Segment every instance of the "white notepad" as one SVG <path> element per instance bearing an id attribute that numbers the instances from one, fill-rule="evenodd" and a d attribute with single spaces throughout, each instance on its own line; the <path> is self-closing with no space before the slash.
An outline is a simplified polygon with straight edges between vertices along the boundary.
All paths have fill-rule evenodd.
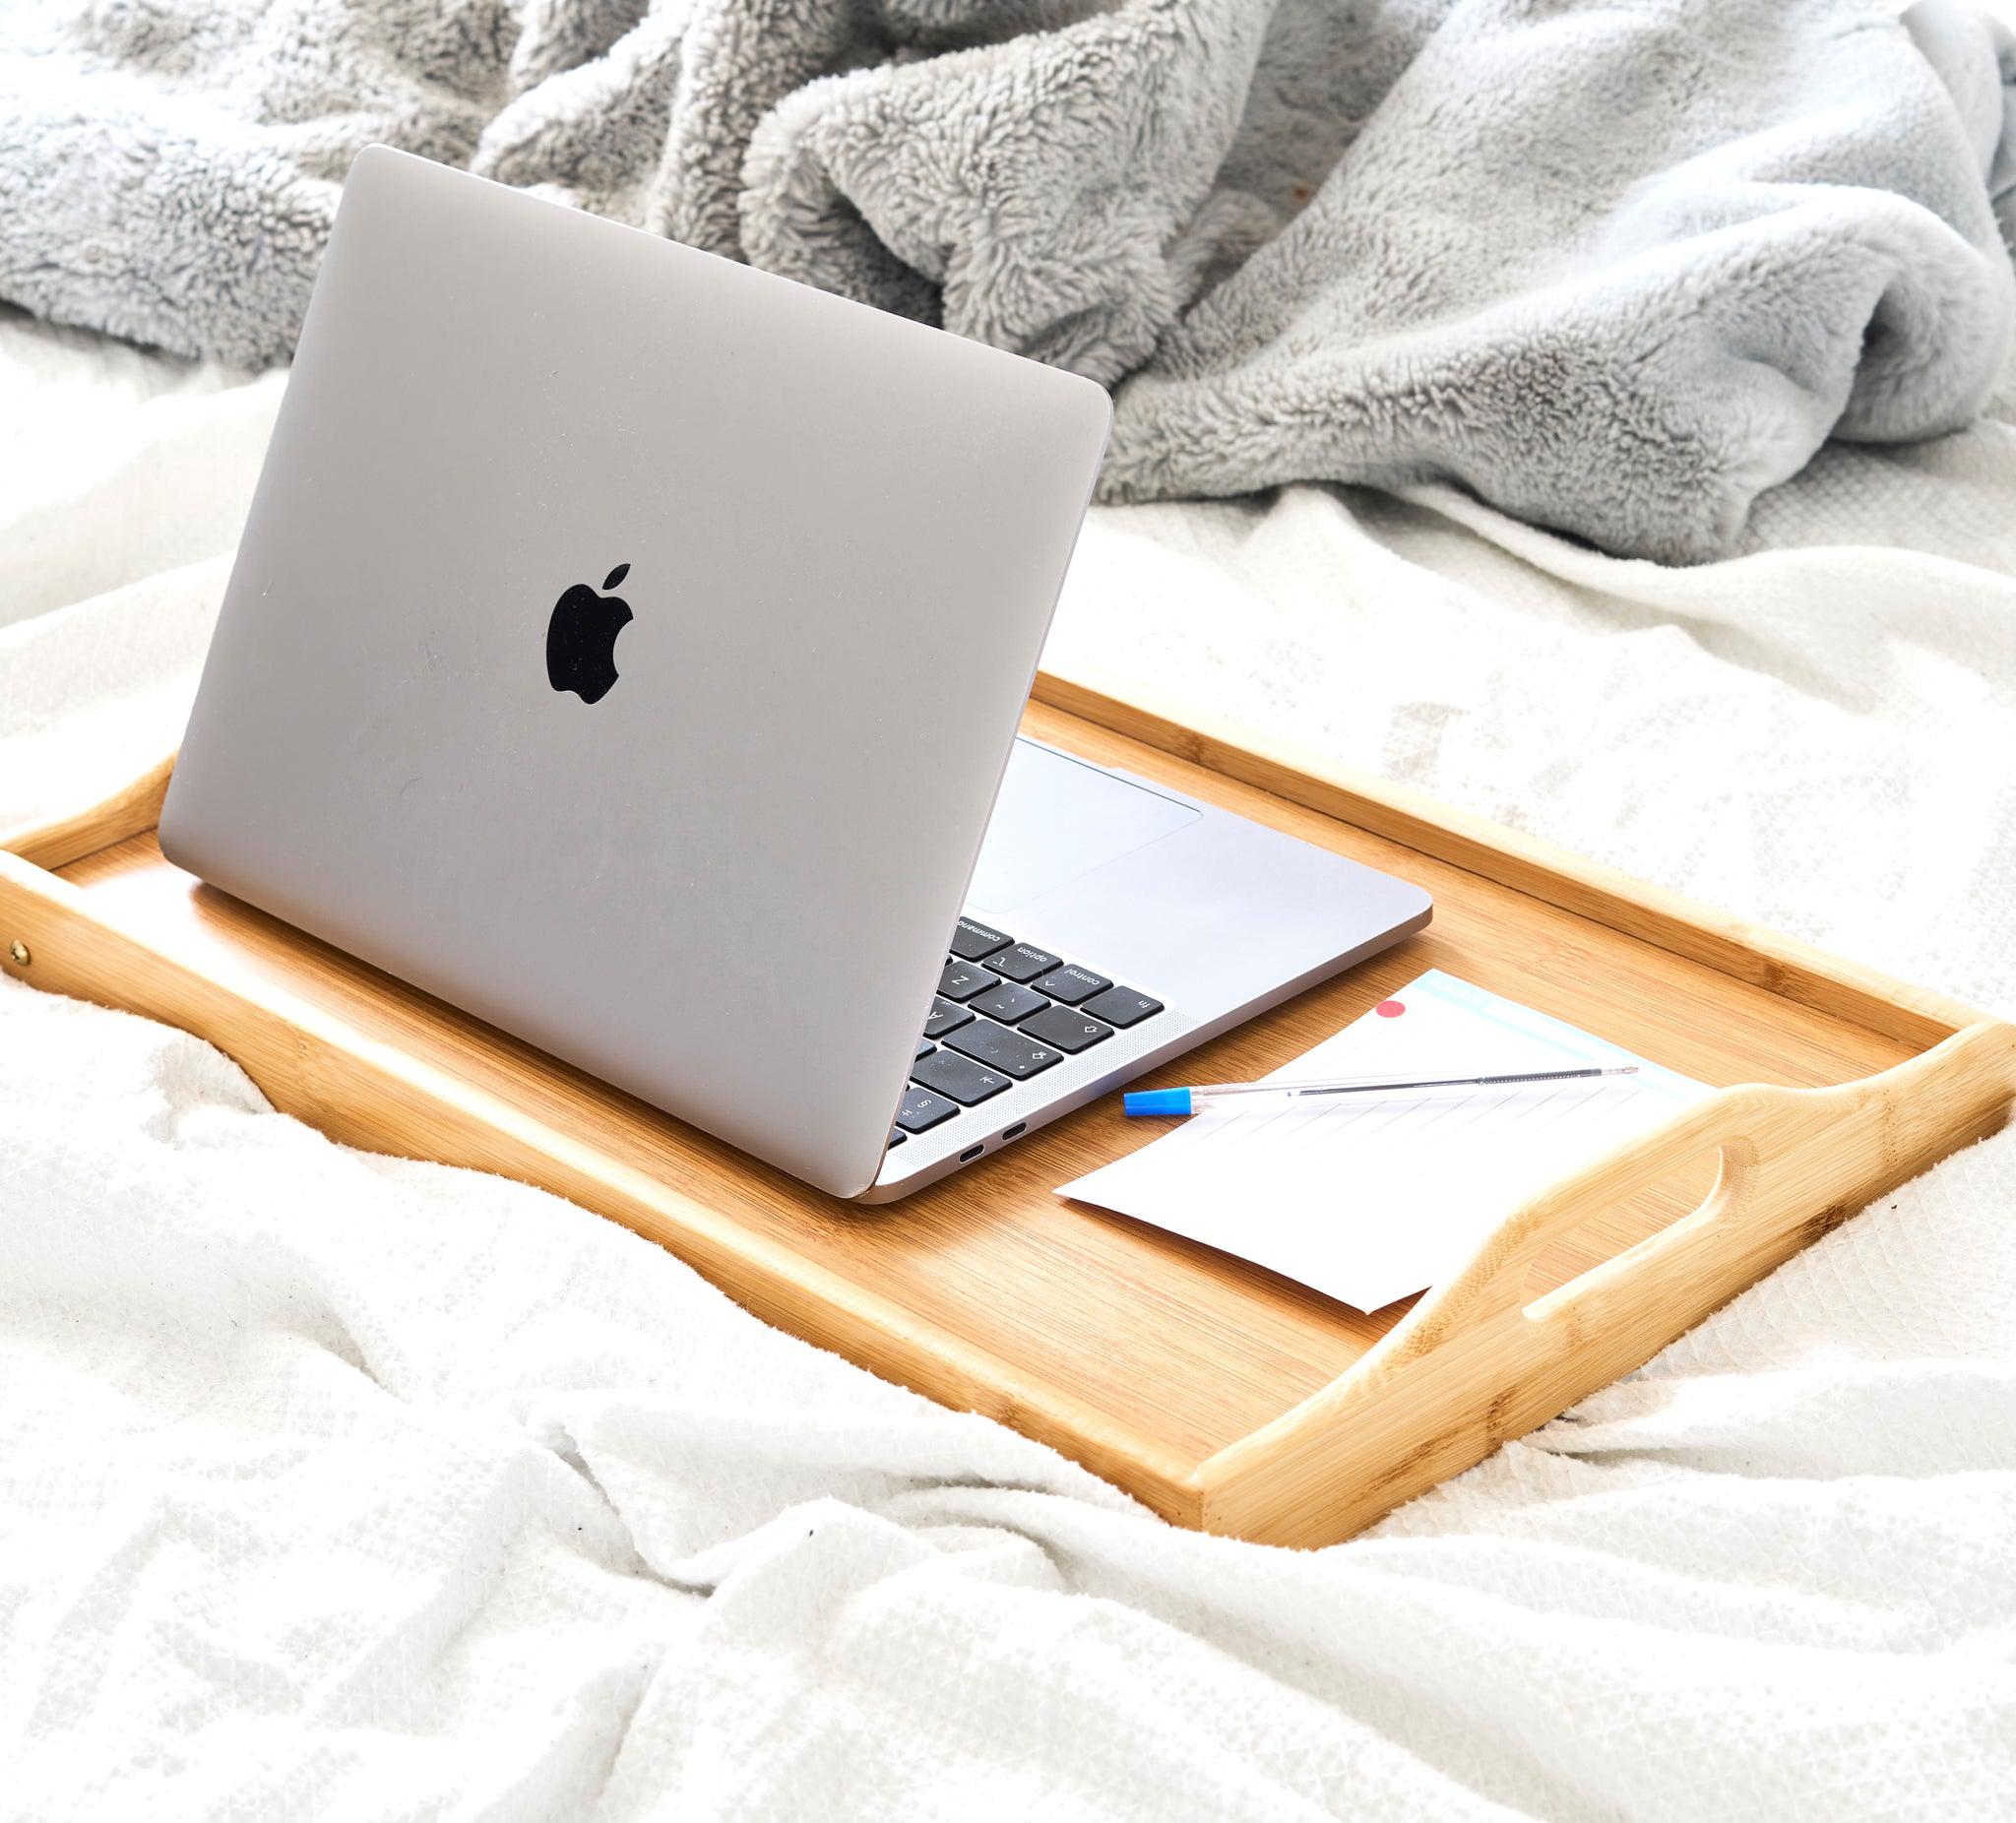
<path id="1" fill-rule="evenodd" d="M 1349 1103 L 1277 1103 L 1253 1112 L 1206 1111 L 1130 1156 L 1063 1186 L 1058 1192 L 1144 1221 L 1255 1262 L 1368 1312 L 1428 1287 L 1458 1267 L 1511 1208 L 1587 1162 L 1669 1119 L 1712 1091 L 1596 1037 L 1432 970 L 1269 1080 L 1301 1081 L 1371 1073 L 1425 1076 L 1492 1074 L 1636 1063 L 1638 1075 L 1550 1084 L 1351 1098 Z"/>

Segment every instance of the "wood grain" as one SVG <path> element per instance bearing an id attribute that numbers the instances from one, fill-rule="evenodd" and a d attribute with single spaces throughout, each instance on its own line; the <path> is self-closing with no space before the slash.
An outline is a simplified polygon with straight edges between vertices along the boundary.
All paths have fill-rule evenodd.
<path id="1" fill-rule="evenodd" d="M 1646 1359 L 1670 1339 L 1870 1200 L 2002 1123 L 2016 1086 L 2016 1027 L 1983 1021 L 1879 1077 L 1824 1090 L 1740 1087 L 1696 1106 L 1660 1131 L 1589 1165 L 1512 1214 L 1461 1273 L 1431 1293 L 1349 1373 L 1282 1417 L 1203 1465 L 1204 1525 L 1265 1542 L 1315 1545 L 1354 1532 Z M 1719 1161 L 1711 1193 L 1687 1216 L 1539 1300 L 1529 1294 L 1529 1264 L 1551 1240 L 1706 1150 Z"/>
<path id="2" fill-rule="evenodd" d="M 39 868 L 54 870 L 132 836 L 152 830 L 156 826 L 176 756 L 169 753 L 110 798 L 9 832 L 0 846 Z"/>
<path id="3" fill-rule="evenodd" d="M 983 1411 L 1072 1454 L 1173 1519 L 1307 1542 L 1341 1535 L 1372 1511 L 1343 1483 L 1375 1476 L 1311 1444 L 1329 1399 L 1365 1400 L 1384 1338 L 1407 1333 L 1407 1306 L 1365 1316 L 1244 1263 L 1053 1197 L 1051 1187 L 1154 1136 L 1105 1105 L 1084 1109 L 908 1202 L 869 1211 L 832 1201 L 177 872 L 145 833 L 158 781 L 125 793 L 102 813 L 42 826 L 26 844 L 44 864 L 0 854 L 0 953 L 17 936 L 32 950 L 27 979 L 170 1020 L 229 1049 L 277 1103 L 349 1143 L 486 1168 L 549 1187 L 668 1246 L 763 1317 L 952 1405 Z M 1434 924 L 1399 948 L 1193 1053 L 1153 1080 L 1237 1079 L 1278 1067 L 1429 966 L 1524 1000 L 1712 1084 L 1841 1085 L 1901 1064 L 1979 1016 L 1712 915 L 1692 924 L 1682 904 L 1476 823 L 1202 734 L 1188 759 L 1173 725 L 1102 700 L 1092 707 L 1129 732 L 1033 703 L 1030 731 L 1418 881 L 1437 898 Z M 1693 1273 L 1628 1325 L 1629 1343 L 1552 1350 L 1527 1396 L 1457 1411 L 1457 1386 L 1411 1381 L 1378 1434 L 1403 1430 L 1436 1476 L 1477 1458 L 1514 1414 L 1534 1423 L 1658 1347 L 1730 1280 Z M 1708 1194 L 1714 1160 L 1704 1156 L 1575 1199 L 1572 1219 L 1530 1223 L 1512 1266 L 1528 1302 L 1662 1229 Z M 1944 1065 L 1907 1087 L 1931 1132 L 1961 1137 L 1975 1116 L 1946 1107 Z M 1731 1246 L 1739 1270 L 1764 1270 L 1772 1250 Z M 1847 1120 L 1846 1104 L 1825 1102 L 1814 1120 Z"/>

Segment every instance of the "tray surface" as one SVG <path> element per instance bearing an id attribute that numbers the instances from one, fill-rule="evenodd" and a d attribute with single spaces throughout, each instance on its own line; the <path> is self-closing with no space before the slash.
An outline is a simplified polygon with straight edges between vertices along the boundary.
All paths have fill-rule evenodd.
<path id="1" fill-rule="evenodd" d="M 1408 1305 L 1365 1316 L 1273 1275 L 1128 1221 L 1056 1200 L 1052 1188 L 1160 1130 L 1121 1119 L 1111 1101 L 1082 1110 L 901 1204 L 866 1211 L 828 1199 L 177 872 L 145 833 L 70 863 L 61 874 L 124 926 L 142 926 L 220 983 L 283 987 L 410 1055 L 482 1085 L 531 1117 L 588 1141 L 723 1218 L 752 1245 L 863 1288 L 924 1332 L 956 1336 L 972 1358 L 1001 1363 L 968 1401 L 1100 1464 L 1102 1439 L 1133 1466 L 1127 1482 L 1166 1511 L 1187 1506 L 1182 1484 L 1200 1463 L 1331 1383 L 1394 1326 Z M 1437 901 L 1433 924 L 1398 948 L 1166 1067 L 1149 1081 L 1243 1080 L 1280 1066 L 1430 966 L 1529 1003 L 1714 1086 L 1758 1080 L 1799 1087 L 1845 1083 L 1902 1062 L 1922 1046 L 1784 996 L 1565 909 L 1036 702 L 1024 724 L 1035 735 L 1228 807 L 1425 886 Z M 1696 1206 L 1713 1180 L 1712 1159 L 1609 1210 L 1541 1255 L 1528 1288 L 1537 1296 Z M 342 1136 L 426 1154 L 425 1136 L 346 1132 L 336 1108 L 325 1123 Z M 693 1256 L 674 1227 L 655 1236 Z M 735 1288 L 767 1317 L 799 1325 Z M 1060 1411 L 1079 1434 L 1057 1435 Z"/>
<path id="2" fill-rule="evenodd" d="M 1038 1336 L 1069 1390 L 1181 1457 L 1213 1453 L 1342 1372 L 1392 1325 L 1403 1306 L 1368 1317 L 1223 1255 L 1051 1196 L 1055 1186 L 1163 1131 L 1095 1104 L 901 1204 L 873 1211 L 835 1202 L 502 1036 L 169 867 L 149 834 L 68 866 L 64 877 L 156 925 L 163 917 L 221 969 L 265 966 L 293 989 L 459 1072 L 484 1053 L 506 1065 L 506 1092 L 533 1111 L 630 1152 L 664 1182 L 719 1201 L 781 1241 L 811 1233 L 820 1251 L 934 1322 L 951 1318 L 979 1345 L 1014 1358 Z M 1434 923 L 1410 941 L 1162 1070 L 1148 1081 L 1241 1081 L 1277 1069 L 1430 967 L 1528 1003 L 1707 1083 L 1842 1083 L 1913 1057 L 1915 1047 L 1752 986 L 1504 887 L 1033 703 L 1027 732 L 1257 818 L 1426 886 L 1436 899 Z M 1638 1239 L 1707 1190 L 1703 1176 L 1647 1208 L 1617 1212 L 1581 1246 L 1560 1247 L 1539 1291 Z"/>

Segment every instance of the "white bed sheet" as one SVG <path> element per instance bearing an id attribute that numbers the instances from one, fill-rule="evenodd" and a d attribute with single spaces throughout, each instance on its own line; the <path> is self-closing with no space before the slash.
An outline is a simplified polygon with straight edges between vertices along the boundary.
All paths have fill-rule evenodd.
<path id="1" fill-rule="evenodd" d="M 1294 1555 L 1181 1534 L 1013 1432 L 926 1404 L 758 1324 L 662 1252 L 555 1199 L 482 1176 L 354 1155 L 276 1113 L 215 1050 L 165 1028 L 0 984 L 0 1815 L 1143 1817 L 1998 1815 L 2016 1789 L 2016 1148 L 1990 1141 L 1848 1224 L 1628 1379 L 1343 1547 Z M 1836 450 L 1764 506 L 1749 555 L 1686 573 L 1610 561 L 1429 488 L 1404 501 L 1296 488 L 1275 501 L 1095 514 L 1050 650 L 1053 667 L 1286 729 L 1321 749 L 1984 1004 L 2016 1004 L 2008 937 L 2016 903 L 2016 423 L 1998 419 L 1923 450 Z M 0 319 L 0 826 L 124 780 L 177 733 L 279 389 Z"/>

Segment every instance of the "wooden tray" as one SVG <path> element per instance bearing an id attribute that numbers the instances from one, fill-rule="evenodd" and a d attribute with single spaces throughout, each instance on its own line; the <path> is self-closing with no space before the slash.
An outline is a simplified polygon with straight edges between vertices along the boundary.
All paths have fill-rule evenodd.
<path id="1" fill-rule="evenodd" d="M 170 763 L 92 810 L 15 833 L 0 853 L 0 964 L 25 980 L 171 1021 L 226 1048 L 279 1105 L 347 1143 L 493 1170 L 542 1185 L 666 1245 L 762 1317 L 953 1406 L 981 1411 L 1069 1453 L 1174 1521 L 1252 1539 L 1307 1546 L 1339 1540 L 1637 1364 L 1794 1251 L 1898 1182 L 2001 1123 L 2016 1087 L 2016 1028 L 1738 923 L 1525 838 L 1239 733 L 1210 732 L 1045 676 L 1026 719 L 1030 731 L 1422 883 L 1438 902 L 1432 926 L 1393 951 L 1190 1055 L 1153 1080 L 1246 1079 L 1280 1065 L 1431 965 L 1541 1008 L 1693 1076 L 1732 1089 L 1540 1195 L 1505 1221 L 1459 1274 L 1427 1295 L 1368 1317 L 1239 1261 L 1052 1196 L 1054 1186 L 1153 1135 L 1092 1105 L 903 1204 L 863 1211 L 828 1199 L 205 886 L 167 865 L 151 836 Z"/>

